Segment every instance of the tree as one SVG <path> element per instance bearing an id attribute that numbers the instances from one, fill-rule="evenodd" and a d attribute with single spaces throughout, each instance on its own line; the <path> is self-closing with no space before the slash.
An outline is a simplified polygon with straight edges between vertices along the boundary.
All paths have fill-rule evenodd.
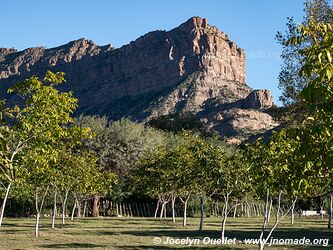
<path id="1" fill-rule="evenodd" d="M 65 224 L 65 213 L 67 206 L 68 196 L 70 191 L 79 184 L 77 180 L 79 180 L 79 173 L 81 173 L 85 165 L 83 158 L 87 163 L 89 162 L 91 168 L 93 168 L 95 159 L 92 155 L 86 154 L 84 150 L 81 150 L 82 146 L 82 140 L 93 137 L 89 127 L 78 127 L 72 124 L 67 129 L 67 136 L 56 142 L 53 146 L 56 153 L 56 162 L 52 163 L 53 175 L 49 182 L 49 183 L 53 190 L 54 198 L 54 203 L 52 221 L 52 228 L 55 228 L 55 220 L 57 208 L 57 198 L 59 195 L 62 205 L 62 224 Z"/>
<path id="2" fill-rule="evenodd" d="M 297 30 L 297 35 L 288 40 L 288 43 L 295 44 L 301 44 L 308 41 L 307 46 L 297 51 L 304 59 L 303 67 L 299 70 L 300 76 L 308 77 L 309 81 L 299 94 L 300 104 L 308 110 L 308 113 L 301 125 L 296 128 L 288 128 L 279 132 L 274 134 L 267 145 L 258 140 L 249 152 L 248 156 L 253 158 L 250 160 L 255 183 L 259 183 L 258 188 L 258 192 L 262 194 L 266 191 L 266 204 L 264 220 L 259 247 L 262 249 L 281 219 L 280 212 L 281 197 L 283 193 L 288 193 L 293 199 L 299 195 L 314 195 L 318 189 L 318 185 L 322 186 L 323 182 L 330 184 L 332 167 L 332 151 L 333 147 L 332 142 L 333 128 L 332 99 L 333 95 L 332 91 L 333 87 L 332 81 L 333 71 L 332 58 L 333 28 L 331 24 L 318 21 L 310 17 L 310 21 Z M 268 200 L 272 193 L 277 195 L 277 203 L 278 203 L 275 222 L 273 226 L 269 231 L 268 235 L 264 239 L 264 233 L 267 222 L 267 214 Z M 294 208 L 295 199 L 288 211 Z M 260 179 L 256 179 L 255 176 L 260 176 Z M 332 208 L 329 209 L 331 214 Z M 254 166 L 259 163 L 260 165 Z"/>
<path id="3" fill-rule="evenodd" d="M 6 101 L 1 99 L 0 104 L 0 184 L 5 188 L 5 193 L 1 207 L 0 216 L 0 228 L 2 223 L 7 200 L 13 183 L 16 180 L 16 176 L 18 171 L 18 167 L 15 162 L 17 154 L 21 151 L 23 144 L 21 141 L 17 141 L 16 135 L 13 130 L 10 126 L 7 119 L 14 119 L 15 115 L 19 110 L 17 106 L 10 108 L 6 107 Z"/>
<path id="4" fill-rule="evenodd" d="M 314 173 L 321 187 L 324 182 L 332 203 L 332 189 L 330 186 L 332 178 L 331 174 L 333 161 L 332 157 L 333 149 L 332 139 L 333 133 L 333 114 L 332 110 L 333 102 L 333 95 L 332 91 L 333 87 L 333 69 L 332 56 L 333 28 L 331 23 L 319 22 L 314 19 L 310 19 L 309 23 L 301 27 L 298 31 L 298 35 L 288 41 L 291 43 L 301 44 L 305 39 L 311 41 L 309 46 L 299 51 L 304 58 L 304 64 L 299 73 L 312 79 L 300 94 L 301 104 L 309 109 L 309 114 L 304 121 L 301 130 L 304 147 L 302 149 L 306 156 L 305 160 Z M 330 208 L 328 227 L 330 227 L 332 215 L 332 204 Z"/>
<path id="5" fill-rule="evenodd" d="M 128 181 L 132 189 L 148 195 L 152 197 L 158 198 L 158 202 L 155 215 L 157 215 L 158 209 L 161 202 L 160 218 L 162 218 L 166 210 L 165 205 L 170 201 L 172 192 L 172 187 L 173 183 L 171 183 L 170 178 L 171 177 L 167 162 L 166 163 L 168 151 L 164 148 L 158 149 L 150 155 L 143 158 L 138 166 L 131 171 L 128 177 Z"/>
<path id="6" fill-rule="evenodd" d="M 191 191 L 191 183 L 192 179 L 187 176 L 191 170 L 193 165 L 193 158 L 191 153 L 188 149 L 182 142 L 182 137 L 178 136 L 177 144 L 171 140 L 169 146 L 165 145 L 156 149 L 154 152 L 149 155 L 142 158 L 140 164 L 130 172 L 128 177 L 132 189 L 141 192 L 158 199 L 155 214 L 155 219 L 160 208 L 160 217 L 161 219 L 166 212 L 166 207 L 167 203 L 172 202 L 172 218 L 175 223 L 175 203 L 177 196 L 183 201 L 185 206 L 184 208 L 183 225 L 186 226 L 186 212 L 187 204 Z M 183 200 L 182 196 L 185 196 Z"/>
<path id="7" fill-rule="evenodd" d="M 108 158 L 109 146 L 111 143 L 112 138 L 109 137 L 109 132 L 108 130 L 109 124 L 108 120 L 106 116 L 102 117 L 94 116 L 85 116 L 81 115 L 75 120 L 75 124 L 80 127 L 90 127 L 95 136 L 91 138 L 84 140 L 84 144 L 89 151 L 97 156 L 98 156 L 97 161 L 98 164 L 105 169 L 110 169 L 110 166 L 108 164 Z M 93 204 L 92 213 L 93 217 L 99 217 L 99 205 L 100 197 L 98 193 L 95 193 L 93 199 Z"/>
<path id="8" fill-rule="evenodd" d="M 298 27 L 292 18 L 288 18 L 287 27 L 287 31 L 283 34 L 282 32 L 278 32 L 276 36 L 278 43 L 282 45 L 282 52 L 281 57 L 283 62 L 281 71 L 279 75 L 279 88 L 283 91 L 280 100 L 287 106 L 300 103 L 299 94 L 309 81 L 309 77 L 304 75 L 300 76 L 299 72 L 303 65 L 304 59 L 304 55 L 298 53 L 300 49 L 307 47 L 311 41 L 305 38 L 301 43 L 288 43 L 288 40 L 296 36 Z M 303 19 L 303 24 L 306 24 L 311 19 L 321 22 L 330 23 L 333 19 L 332 8 L 327 0 L 307 0 L 304 5 L 304 11 L 305 15 Z M 296 106 L 296 112 L 298 110 Z"/>
<path id="9" fill-rule="evenodd" d="M 296 128 L 288 128 L 279 132 L 274 134 L 268 144 L 264 144 L 258 140 L 249 152 L 250 161 L 252 166 L 255 166 L 252 170 L 255 176 L 260 176 L 260 180 L 254 177 L 255 182 L 261 184 L 258 186 L 259 190 L 266 190 L 266 207 L 259 247 L 262 249 L 281 219 L 280 218 L 280 207 L 282 194 L 286 193 L 293 198 L 299 195 L 308 196 L 318 193 L 318 186 L 322 186 L 326 182 L 330 195 L 332 192 L 330 187 L 332 176 L 332 155 L 333 115 L 332 111 L 333 83 L 332 79 L 333 73 L 332 57 L 333 29 L 331 23 L 319 22 L 311 17 L 309 22 L 296 31 L 296 36 L 288 40 L 288 44 L 301 44 L 308 41 L 308 45 L 297 51 L 305 59 L 302 67 L 299 71 L 300 76 L 308 77 L 309 81 L 299 94 L 300 105 L 308 110 L 308 113 L 300 126 Z M 264 239 L 264 233 L 267 221 L 267 210 L 269 197 L 273 194 L 277 193 L 277 204 L 276 221 L 266 237 Z M 294 208 L 295 199 L 289 210 Z M 332 208 L 331 206 L 330 211 L 329 219 L 331 219 Z"/>
<path id="10" fill-rule="evenodd" d="M 237 151 L 232 154 L 227 156 L 221 165 L 217 177 L 217 193 L 223 196 L 224 202 L 224 206 L 222 212 L 222 219 L 221 240 L 224 241 L 225 237 L 225 231 L 228 213 L 230 211 L 228 206 L 231 197 L 238 198 L 241 194 L 246 193 L 249 183 L 248 177 L 249 175 L 248 170 L 246 167 L 241 151 Z M 238 205 L 236 203 L 235 207 Z"/>
<path id="11" fill-rule="evenodd" d="M 168 132 L 179 133 L 183 131 L 191 131 L 194 133 L 199 133 L 202 137 L 207 138 L 217 136 L 219 135 L 215 132 L 210 130 L 209 129 L 206 124 L 198 119 L 193 113 L 189 112 L 179 112 L 170 114 L 152 118 L 152 119 L 147 122 L 148 125 L 155 128 Z"/>
<path id="12" fill-rule="evenodd" d="M 14 161 L 16 154 L 20 151 L 20 146 L 19 144 L 12 148 L 12 133 L 11 129 L 7 126 L 1 126 L 0 129 L 0 171 L 1 169 L 0 177 L 0 181 L 5 190 L 5 193 L 1 207 L 0 216 L 0 227 L 2 224 L 3 218 L 7 200 L 8 199 L 10 190 L 14 181 L 15 181 L 16 177 L 17 170 Z"/>
<path id="13" fill-rule="evenodd" d="M 200 198 L 200 209 L 201 213 L 199 230 L 202 230 L 204 214 L 204 205 L 208 199 L 218 190 L 216 176 L 218 175 L 222 161 L 225 155 L 221 147 L 209 141 L 202 139 L 199 135 L 188 132 L 183 132 L 178 140 L 178 143 L 170 147 L 160 148 L 151 155 L 143 159 L 140 165 L 131 172 L 130 179 L 133 188 L 158 199 L 156 214 L 161 203 L 161 208 L 160 217 L 162 218 L 167 202 L 172 201 L 173 220 L 175 221 L 174 208 L 174 203 L 177 197 L 184 203 L 183 226 L 186 226 L 187 207 L 188 201 L 191 195 L 198 195 Z"/>
<path id="14" fill-rule="evenodd" d="M 171 162 L 175 165 L 175 169 L 173 169 L 173 173 L 176 173 L 175 184 L 176 193 L 180 200 L 183 204 L 183 227 L 187 227 L 187 210 L 188 204 L 190 197 L 194 194 L 193 185 L 195 185 L 196 179 L 192 178 L 191 173 L 195 167 L 195 160 L 192 153 L 189 148 L 186 144 L 186 142 L 182 143 L 180 139 L 180 144 L 174 150 L 174 157 Z"/>
<path id="15" fill-rule="evenodd" d="M 50 155 L 50 151 L 37 150 L 25 151 L 25 155 L 20 159 L 20 163 L 24 166 L 25 175 L 23 181 L 23 187 L 34 197 L 36 214 L 35 232 L 35 236 L 38 237 L 39 235 L 39 228 L 40 218 L 44 204 L 45 199 L 49 191 L 50 187 L 50 182 L 54 176 L 54 172 L 51 166 L 54 162 L 52 156 L 51 157 L 52 160 L 49 160 Z"/>
<path id="16" fill-rule="evenodd" d="M 23 99 L 24 105 L 20 110 L 16 105 L 12 110 L 15 112 L 10 121 L 11 127 L 11 137 L 10 141 L 12 146 L 7 148 L 10 152 L 9 165 L 10 173 L 15 174 L 18 167 L 16 157 L 23 149 L 40 148 L 44 148 L 45 150 L 49 147 L 49 143 L 53 142 L 63 136 L 64 132 L 61 127 L 71 121 L 70 115 L 76 107 L 77 100 L 71 97 L 72 93 L 60 93 L 53 87 L 64 81 L 64 73 L 54 73 L 47 71 L 42 83 L 37 77 L 32 77 L 22 82 L 16 84 L 7 91 L 10 93 L 16 93 Z M 6 202 L 10 188 L 15 176 L 6 175 L 8 182 L 5 198 L 3 202 L 1 215 L 3 216 Z M 5 104 L 2 101 L 2 106 Z M 2 216 L 0 220 L 2 221 Z"/>
<path id="17" fill-rule="evenodd" d="M 251 176 L 252 184 L 258 194 L 265 202 L 265 209 L 259 245 L 259 249 L 263 249 L 269 239 L 281 220 L 290 212 L 294 209 L 298 196 L 310 196 L 315 192 L 316 184 L 314 180 L 316 173 L 309 162 L 306 161 L 303 149 L 303 145 L 301 130 L 292 128 L 288 129 L 284 129 L 279 132 L 274 133 L 269 142 L 265 144 L 261 139 L 246 149 L 246 155 L 249 165 Z M 268 231 L 265 237 L 267 226 L 269 211 L 269 207 L 272 199 L 276 200 L 277 205 L 275 221 L 273 225 Z M 281 216 L 281 200 L 283 195 L 291 199 L 291 203 L 285 215 Z"/>
<path id="18" fill-rule="evenodd" d="M 80 116 L 75 123 L 79 126 L 89 126 L 95 134 L 95 137 L 84 141 L 84 143 L 89 150 L 98 156 L 98 164 L 107 171 L 118 174 L 119 180 L 117 187 L 113 189 L 119 193 L 113 194 L 109 194 L 115 197 L 123 197 L 123 182 L 128 172 L 138 164 L 140 158 L 148 155 L 160 146 L 165 146 L 165 143 L 168 138 L 166 134 L 156 129 L 139 124 L 126 119 L 121 120 L 110 123 L 106 117 L 98 117 Z M 93 205 L 93 216 L 98 216 L 99 212 L 99 195 L 95 194 Z"/>
<path id="19" fill-rule="evenodd" d="M 200 201 L 200 218 L 199 231 L 202 231 L 203 227 L 204 217 L 204 206 L 208 199 L 217 192 L 217 188 L 216 183 L 217 181 L 215 177 L 218 175 L 221 165 L 225 156 L 225 153 L 221 147 L 215 143 L 211 141 L 202 139 L 198 134 L 193 134 L 185 131 L 182 135 L 184 138 L 184 142 L 187 146 L 189 151 L 192 155 L 193 159 L 193 167 L 187 175 L 188 179 L 192 180 L 191 186 L 193 194 L 199 195 Z"/>
<path id="20" fill-rule="evenodd" d="M 42 80 L 34 76 L 22 82 L 16 83 L 8 92 L 16 94 L 23 99 L 22 108 L 18 111 L 12 122 L 12 126 L 17 144 L 24 153 L 20 155 L 18 162 L 26 172 L 25 183 L 32 189 L 34 189 L 36 206 L 36 235 L 38 237 L 39 219 L 43 206 L 44 200 L 52 182 L 57 174 L 55 166 L 59 157 L 60 152 L 65 148 L 61 147 L 59 151 L 59 145 L 66 145 L 68 147 L 73 147 L 78 143 L 68 140 L 75 134 L 74 129 L 68 126 L 73 123 L 72 115 L 77 106 L 77 99 L 73 98 L 71 92 L 59 92 L 55 87 L 64 82 L 64 73 L 54 73 L 47 71 L 45 76 Z M 76 133 L 84 134 L 89 131 L 80 128 Z"/>

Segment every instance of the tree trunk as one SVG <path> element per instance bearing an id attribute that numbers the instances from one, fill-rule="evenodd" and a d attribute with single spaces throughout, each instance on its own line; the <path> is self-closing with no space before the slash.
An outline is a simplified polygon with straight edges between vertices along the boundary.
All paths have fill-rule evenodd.
<path id="1" fill-rule="evenodd" d="M 200 218 L 199 231 L 202 231 L 203 227 L 204 213 L 204 197 L 202 194 L 200 197 Z"/>
<path id="2" fill-rule="evenodd" d="M 39 195 L 38 192 L 38 188 L 36 188 L 35 207 L 36 205 L 36 219 L 35 232 L 35 236 L 38 237 L 39 235 L 39 226 L 40 216 L 43 206 L 45 198 L 48 192 L 49 186 L 48 186 L 45 192 L 43 197 L 42 198 L 41 202 L 39 205 L 38 199 Z"/>
<path id="3" fill-rule="evenodd" d="M 296 200 L 297 202 L 297 196 L 295 199 L 292 203 L 292 204 L 286 212 L 285 215 L 280 218 L 281 208 L 281 201 L 282 191 L 280 191 L 278 197 L 278 201 L 275 218 L 275 221 L 268 234 L 267 237 L 264 238 L 264 232 L 267 221 L 267 215 L 268 201 L 269 191 L 267 190 L 266 204 L 265 211 L 266 219 L 264 219 L 263 227 L 262 228 L 262 232 L 260 236 L 259 243 L 258 245 L 260 250 L 264 249 L 265 244 L 269 241 L 273 232 L 276 228 L 279 222 L 284 219 L 284 218 L 289 212 L 293 206 L 295 206 Z"/>
<path id="4" fill-rule="evenodd" d="M 225 202 L 223 210 L 222 224 L 221 237 L 222 242 L 224 242 L 225 236 L 225 229 L 228 213 L 228 204 L 229 198 L 229 194 L 228 192 L 225 196 L 224 194 L 224 200 Z"/>
<path id="5" fill-rule="evenodd" d="M 249 219 L 250 215 L 250 207 L 248 201 L 247 195 L 246 193 L 245 200 L 245 206 L 244 207 L 246 211 L 246 215 Z"/>
<path id="6" fill-rule="evenodd" d="M 160 213 L 160 219 L 164 218 L 163 217 L 165 206 L 166 204 L 164 200 L 162 201 L 162 205 Z"/>
<path id="7" fill-rule="evenodd" d="M 135 209 L 135 215 L 136 217 L 140 217 L 140 215 L 137 203 L 133 203 L 135 204 L 133 205 Z M 157 217 L 156 216 L 156 218 L 157 218 Z"/>
<path id="8" fill-rule="evenodd" d="M 127 208 L 125 203 L 123 203 L 123 213 L 126 218 L 128 214 Z"/>
<path id="9" fill-rule="evenodd" d="M 320 213 L 322 221 L 324 218 L 324 212 L 323 214 L 324 208 L 324 202 L 322 198 L 321 197 L 320 208 Z"/>
<path id="10" fill-rule="evenodd" d="M 295 204 L 293 204 L 291 208 L 291 225 L 295 224 L 294 223 L 294 214 Z"/>
<path id="11" fill-rule="evenodd" d="M 270 220 L 272 208 L 272 203 L 273 201 L 271 197 L 270 199 L 270 203 L 267 217 L 267 222 L 271 221 Z"/>
<path id="12" fill-rule="evenodd" d="M 64 200 L 63 198 L 62 205 L 62 225 L 66 224 L 65 223 L 65 219 L 66 209 L 67 201 L 69 190 L 66 190 Z"/>
<path id="13" fill-rule="evenodd" d="M 119 216 L 119 208 L 118 203 L 114 206 L 116 206 L 116 214 L 118 218 Z"/>
<path id="14" fill-rule="evenodd" d="M 264 246 L 266 242 L 264 236 L 264 234 L 268 220 L 269 202 L 269 190 L 268 187 L 266 191 L 265 208 L 264 215 L 264 219 L 260 236 L 259 241 L 259 248 L 260 250 L 264 249 Z M 278 212 L 277 215 L 278 216 Z M 278 219 L 278 217 L 276 218 Z"/>
<path id="15" fill-rule="evenodd" d="M 236 200 L 234 209 L 233 218 L 236 218 L 237 211 L 238 201 Z"/>
<path id="16" fill-rule="evenodd" d="M 247 217 L 250 218 L 251 216 L 250 206 L 248 202 L 247 201 L 246 199 L 246 207 Z"/>
<path id="17" fill-rule="evenodd" d="M 332 221 L 333 205 L 333 194 L 331 191 L 329 194 L 329 206 L 328 221 L 328 228 L 331 228 Z"/>
<path id="18" fill-rule="evenodd" d="M 99 217 L 99 209 L 100 201 L 100 197 L 99 195 L 95 195 L 93 200 L 93 204 L 92 215 L 94 217 Z"/>
<path id="19" fill-rule="evenodd" d="M 52 215 L 52 223 L 51 228 L 54 229 L 55 227 L 55 221 L 57 213 L 57 188 L 55 188 L 54 195 L 54 203 Z"/>
<path id="20" fill-rule="evenodd" d="M 167 216 L 167 204 L 166 202 L 164 209 L 164 217 L 166 220 Z"/>
<path id="21" fill-rule="evenodd" d="M 258 217 L 260 217 L 260 208 L 258 204 L 254 204 L 257 216 Z"/>
<path id="22" fill-rule="evenodd" d="M 122 205 L 120 202 L 119 207 L 119 211 L 121 218 L 123 216 L 123 212 Z M 94 217 L 95 217 L 95 216 L 94 215 Z"/>
<path id="23" fill-rule="evenodd" d="M 73 221 L 74 220 L 74 216 L 77 205 L 77 203 L 75 200 L 74 203 L 71 215 L 71 221 Z"/>
<path id="24" fill-rule="evenodd" d="M 6 189 L 6 191 L 3 202 L 1 207 L 0 222 L 0 227 L 1 227 L 4 215 L 4 214 L 6 203 L 8 199 L 9 194 L 12 183 L 12 181 L 10 181 Z"/>
<path id="25" fill-rule="evenodd" d="M 156 210 L 155 211 L 154 218 L 157 218 L 157 216 L 160 204 L 161 200 L 159 198 L 158 201 L 156 205 Z"/>
<path id="26" fill-rule="evenodd" d="M 172 196 L 172 202 L 171 200 L 172 204 L 172 216 L 173 222 L 176 222 L 175 211 L 175 206 L 176 196 Z"/>
<path id="27" fill-rule="evenodd" d="M 150 217 L 150 211 L 148 203 L 144 203 L 143 205 L 145 208 L 147 218 L 148 217 Z"/>
<path id="28" fill-rule="evenodd" d="M 74 207 L 75 209 L 73 210 L 77 209 L 77 214 L 76 212 L 77 217 L 81 217 L 81 202 L 80 202 L 78 197 L 77 194 L 73 193 L 74 200 L 75 204 L 74 202 Z M 71 216 L 71 219 L 73 216 L 75 215 Z M 71 220 L 73 220 L 72 218 Z"/>
<path id="29" fill-rule="evenodd" d="M 184 203 L 184 207 L 183 222 L 183 227 L 186 227 L 187 223 L 187 209 L 188 201 L 187 199 Z"/>
<path id="30" fill-rule="evenodd" d="M 185 200 L 181 198 L 180 199 L 184 205 L 183 221 L 183 227 L 186 227 L 187 223 L 187 207 L 190 196 L 190 193 L 185 199 Z"/>
<path id="31" fill-rule="evenodd" d="M 80 200 L 77 198 L 76 197 L 77 205 L 77 217 L 80 218 L 81 216 L 81 205 L 82 205 Z"/>
<path id="32" fill-rule="evenodd" d="M 254 203 L 255 212 L 258 218 L 259 216 L 260 218 L 260 210 L 257 204 Z"/>
<path id="33" fill-rule="evenodd" d="M 35 200 L 36 212 L 36 217 L 35 232 L 35 236 L 38 237 L 39 235 L 39 221 L 40 215 L 38 201 L 38 189 L 36 189 L 36 196 Z"/>
<path id="34" fill-rule="evenodd" d="M 218 211 L 218 209 L 217 200 L 214 204 L 214 212 L 216 217 L 218 217 L 219 216 Z"/>
<path id="35" fill-rule="evenodd" d="M 133 217 L 132 207 L 130 203 L 129 203 L 128 207 L 129 206 L 130 217 Z"/>
<path id="36" fill-rule="evenodd" d="M 35 236 L 38 237 L 39 235 L 39 226 L 40 214 L 38 211 L 36 214 L 36 219 L 35 232 Z"/>
<path id="37" fill-rule="evenodd" d="M 84 219 L 86 215 L 87 201 L 87 200 L 84 201 L 83 214 L 82 212 L 83 217 Z"/>

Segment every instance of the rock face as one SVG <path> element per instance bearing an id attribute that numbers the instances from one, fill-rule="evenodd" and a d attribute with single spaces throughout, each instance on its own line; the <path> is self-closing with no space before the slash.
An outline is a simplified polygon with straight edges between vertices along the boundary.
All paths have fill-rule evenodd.
<path id="1" fill-rule="evenodd" d="M 5 98 L 7 88 L 14 83 L 34 75 L 43 75 L 47 69 L 54 71 L 62 71 L 66 73 L 66 80 L 70 83 L 63 86 L 63 90 L 72 90 L 79 101 L 79 108 L 78 113 L 93 114 L 105 114 L 114 120 L 123 117 L 128 117 L 140 121 L 147 120 L 151 117 L 179 111 L 191 111 L 197 113 L 199 118 L 210 120 L 212 111 L 216 114 L 227 107 L 245 109 L 249 108 L 264 109 L 272 106 L 272 101 L 269 91 L 265 90 L 252 91 L 246 84 L 245 52 L 230 40 L 227 35 L 207 23 L 207 18 L 193 17 L 173 30 L 151 32 L 120 48 L 116 49 L 110 45 L 100 46 L 91 41 L 84 39 L 80 39 L 59 47 L 48 49 L 41 47 L 30 48 L 23 51 L 18 51 L 11 49 L 0 48 L 0 96 Z"/>
<path id="2" fill-rule="evenodd" d="M 280 124 L 274 120 L 269 114 L 257 110 L 249 109 L 236 109 L 225 110 L 218 112 L 212 116 L 208 117 L 208 120 L 211 127 L 212 128 L 218 131 L 223 131 L 223 135 L 230 138 L 238 139 L 240 143 L 243 139 L 248 138 L 254 134 L 261 133 L 274 128 Z"/>
<path id="3" fill-rule="evenodd" d="M 253 91 L 244 99 L 243 103 L 245 107 L 250 108 L 263 109 L 272 107 L 273 103 L 273 100 L 271 96 L 270 91 L 266 90 L 254 90 L 256 91 Z"/>

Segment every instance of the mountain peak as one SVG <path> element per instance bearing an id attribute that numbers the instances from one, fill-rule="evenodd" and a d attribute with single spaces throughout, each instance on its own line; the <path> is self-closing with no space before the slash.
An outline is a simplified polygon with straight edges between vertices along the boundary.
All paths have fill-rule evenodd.
<path id="1" fill-rule="evenodd" d="M 181 25 L 179 26 L 184 27 L 191 27 L 195 29 L 203 29 L 207 28 L 208 24 L 207 18 L 202 18 L 198 16 L 195 16 L 188 19 L 188 20 Z"/>
<path id="2" fill-rule="evenodd" d="M 157 31 L 147 33 L 129 44 L 117 49 L 112 48 L 111 45 L 101 46 L 96 45 L 93 41 L 83 38 L 78 39 L 61 46 L 49 49 L 41 48 L 33 48 L 18 52 L 8 49 L 0 49 L 0 96 L 6 97 L 6 90 L 12 83 L 29 77 L 33 75 L 43 75 L 47 69 L 65 72 L 68 85 L 64 85 L 64 90 L 71 90 L 79 100 L 79 108 L 78 113 L 108 115 L 112 121 L 124 117 L 130 117 L 135 120 L 143 121 L 155 116 L 168 114 L 179 111 L 190 111 L 196 113 L 208 109 L 220 112 L 211 105 L 216 103 L 215 107 L 225 110 L 227 103 L 236 103 L 233 107 L 245 108 L 239 104 L 242 99 L 246 105 L 259 109 L 263 106 L 267 107 L 271 105 L 268 92 L 256 92 L 249 95 L 252 91 L 246 84 L 246 57 L 243 49 L 239 48 L 235 43 L 229 40 L 227 35 L 214 26 L 209 25 L 206 18 L 192 17 L 178 27 L 168 31 Z M 221 117 L 232 115 L 243 115 L 245 112 L 232 112 L 230 113 L 221 113 Z M 215 116 L 208 110 L 208 120 L 216 121 Z"/>

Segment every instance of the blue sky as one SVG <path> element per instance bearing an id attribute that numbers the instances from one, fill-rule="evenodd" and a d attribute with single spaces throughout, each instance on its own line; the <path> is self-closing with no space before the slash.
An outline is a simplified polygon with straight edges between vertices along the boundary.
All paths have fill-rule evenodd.
<path id="1" fill-rule="evenodd" d="M 247 54 L 247 82 L 253 89 L 270 89 L 276 102 L 280 93 L 277 79 L 280 69 L 281 61 L 279 57 L 282 48 L 276 42 L 274 38 L 277 31 L 284 31 L 288 16 L 293 16 L 297 21 L 301 21 L 303 14 L 303 0 L 282 0 L 276 1 L 258 0 L 128 0 L 37 0 L 2 0 L 0 5 L 1 11 L 0 18 L 1 26 L 0 47 L 13 47 L 20 50 L 30 47 L 39 46 L 54 47 L 82 37 L 93 40 L 100 45 L 111 44 L 115 47 L 119 47 L 150 31 L 157 30 L 167 30 L 172 29 L 193 16 L 207 17 L 209 23 L 216 26 L 222 31 L 228 34 L 230 39 L 236 42 L 240 47 L 244 48 Z"/>

